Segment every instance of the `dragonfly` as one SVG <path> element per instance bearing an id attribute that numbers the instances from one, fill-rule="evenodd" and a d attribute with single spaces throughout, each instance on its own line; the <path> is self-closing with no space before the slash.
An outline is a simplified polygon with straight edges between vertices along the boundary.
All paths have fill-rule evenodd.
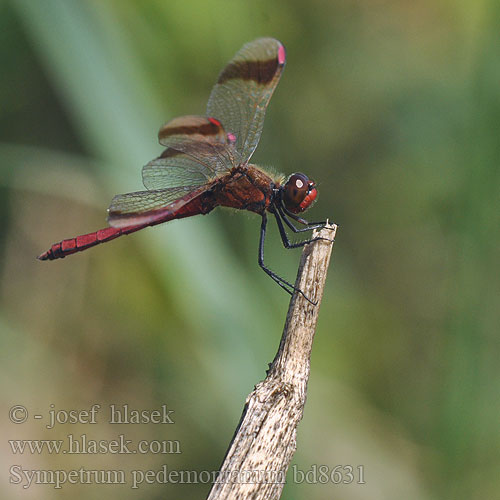
<path id="1" fill-rule="evenodd" d="M 267 106 L 285 68 L 286 54 L 283 43 L 273 38 L 260 38 L 244 45 L 221 72 L 208 100 L 206 116 L 191 115 L 174 118 L 161 127 L 158 136 L 160 144 L 166 148 L 161 155 L 144 166 L 142 170 L 142 179 L 146 190 L 114 196 L 108 211 L 107 221 L 110 227 L 53 244 L 50 249 L 38 256 L 39 261 L 59 259 L 145 228 L 173 220 L 211 212 L 215 207 L 220 206 L 251 211 L 261 216 L 258 264 L 275 282 L 290 294 L 297 292 L 305 296 L 302 291 L 270 269 L 264 262 L 264 245 L 269 214 L 275 218 L 284 247 L 288 249 L 301 247 L 320 238 L 311 238 L 295 243 L 288 238 L 285 225 L 296 234 L 325 226 L 325 222 L 309 222 L 300 216 L 316 200 L 318 193 L 315 182 L 302 173 L 294 173 L 287 178 L 280 174 L 274 175 L 249 162 L 261 137 Z"/>

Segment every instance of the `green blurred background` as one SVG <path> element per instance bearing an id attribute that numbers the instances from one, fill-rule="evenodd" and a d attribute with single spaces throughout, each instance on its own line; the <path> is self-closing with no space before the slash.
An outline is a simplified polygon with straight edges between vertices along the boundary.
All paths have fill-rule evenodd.
<path id="1" fill-rule="evenodd" d="M 308 399 L 293 465 L 306 472 L 316 465 L 363 465 L 366 485 L 295 484 L 290 473 L 283 497 L 301 499 L 467 499 L 500 498 L 499 232 L 500 98 L 500 3 L 494 0 L 430 1 L 270 1 L 0 0 L 0 154 L 1 268 L 0 311 L 3 498 L 204 499 L 208 484 L 120 486 L 68 485 L 59 490 L 38 484 L 25 489 L 9 483 L 9 467 L 15 463 L 27 469 L 137 469 L 218 470 L 248 394 L 261 379 L 278 346 L 289 297 L 257 267 L 258 216 L 222 211 L 149 229 L 58 262 L 40 263 L 34 258 L 56 241 L 105 227 L 105 211 L 113 194 L 141 189 L 140 168 L 162 150 L 155 137 L 161 124 L 178 115 L 204 113 L 207 98 L 220 70 L 243 44 L 260 36 L 274 36 L 287 46 L 287 68 L 271 102 L 255 162 L 285 172 L 304 171 L 319 183 L 320 199 L 308 215 L 312 219 L 328 217 L 340 225 L 313 351 Z M 167 439 L 181 441 L 181 455 L 13 455 L 6 439 L 64 439 L 68 433 L 99 439 Z M 33 415 L 55 409 L 85 409 L 95 402 L 103 406 L 98 425 L 59 425 L 50 431 L 38 420 L 15 426 L 7 420 L 9 407 L 23 403 Z M 103 412 L 112 403 L 150 410 L 165 404 L 175 411 L 175 425 L 109 425 Z M 281 274 L 294 279 L 301 251 L 284 251 L 273 227 L 267 248 L 266 261 Z"/>

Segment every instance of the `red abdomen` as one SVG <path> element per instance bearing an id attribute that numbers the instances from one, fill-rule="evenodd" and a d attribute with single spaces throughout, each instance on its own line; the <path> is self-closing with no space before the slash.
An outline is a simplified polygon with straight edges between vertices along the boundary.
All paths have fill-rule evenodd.
<path id="1" fill-rule="evenodd" d="M 47 251 L 37 257 L 40 260 L 52 260 L 65 257 L 66 256 L 86 249 L 101 243 L 107 242 L 124 234 L 128 234 L 143 228 L 147 226 L 143 225 L 141 226 L 135 226 L 128 228 L 115 228 L 111 227 L 99 230 L 95 232 L 69 239 L 67 239 L 55 244 Z"/>
<path id="2" fill-rule="evenodd" d="M 134 225 L 130 225 L 122 227 L 109 227 L 87 234 L 64 240 L 58 243 L 52 245 L 50 249 L 37 257 L 40 260 L 53 260 L 67 256 L 77 252 L 85 250 L 101 243 L 107 242 L 125 234 L 129 234 L 147 227 L 155 225 L 172 220 L 208 213 L 216 206 L 216 202 L 210 191 L 197 193 L 193 198 L 192 192 L 188 195 L 191 199 L 182 205 L 178 203 L 184 199 L 181 198 L 175 202 L 159 210 L 138 214 L 137 213 L 138 223 Z"/>

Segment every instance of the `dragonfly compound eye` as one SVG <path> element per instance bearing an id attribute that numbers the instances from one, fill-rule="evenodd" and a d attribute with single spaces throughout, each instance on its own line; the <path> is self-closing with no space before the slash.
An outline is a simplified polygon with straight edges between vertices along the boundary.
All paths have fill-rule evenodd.
<path id="1" fill-rule="evenodd" d="M 285 184 L 283 194 L 283 201 L 286 208 L 293 213 L 299 213 L 304 211 L 309 208 L 317 196 L 317 190 L 315 186 L 315 182 L 309 179 L 305 174 L 299 173 L 295 173 L 290 176 Z"/>

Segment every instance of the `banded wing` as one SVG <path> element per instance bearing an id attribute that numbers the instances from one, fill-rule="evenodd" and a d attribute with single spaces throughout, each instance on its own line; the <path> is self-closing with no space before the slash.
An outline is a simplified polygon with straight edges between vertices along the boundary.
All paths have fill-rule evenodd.
<path id="1" fill-rule="evenodd" d="M 207 107 L 207 115 L 219 119 L 235 143 L 238 163 L 247 163 L 257 147 L 262 131 L 266 109 L 283 71 L 286 59 L 284 46 L 277 40 L 270 38 L 261 38 L 247 44 L 240 50 L 224 69 L 219 76 L 217 83 L 211 93 Z"/>
<path id="2" fill-rule="evenodd" d="M 167 147 L 186 154 L 215 175 L 219 175 L 221 171 L 225 173 L 235 165 L 234 158 L 234 142 L 231 136 L 226 133 L 220 121 L 212 117 L 189 115 L 175 118 L 163 126 L 160 130 L 158 136 L 160 144 Z"/>
<path id="3" fill-rule="evenodd" d="M 227 173 L 233 165 L 234 147 L 219 121 L 215 119 L 198 116 L 183 116 L 172 120 L 159 130 L 159 142 L 167 148 L 161 156 L 153 160 L 143 167 L 142 173 L 144 186 L 149 190 L 118 195 L 114 197 L 108 211 L 108 223 L 114 227 L 127 227 L 133 225 L 151 223 L 167 217 L 175 218 L 175 214 L 185 205 L 204 192 L 213 180 Z"/>
<path id="4" fill-rule="evenodd" d="M 234 157 L 235 153 L 234 146 L 219 121 L 214 118 L 190 115 L 173 119 L 161 128 L 159 132 L 159 142 L 167 148 L 161 156 L 147 164 L 142 170 L 143 184 L 148 189 L 156 189 L 192 185 L 199 185 L 228 172 L 235 164 Z"/>

